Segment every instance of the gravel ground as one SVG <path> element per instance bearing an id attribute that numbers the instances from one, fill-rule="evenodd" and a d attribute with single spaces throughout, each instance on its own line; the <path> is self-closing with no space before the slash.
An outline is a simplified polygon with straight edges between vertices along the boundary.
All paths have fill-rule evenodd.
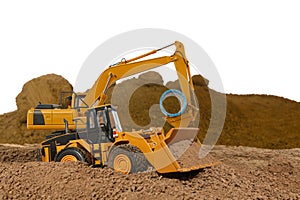
<path id="1" fill-rule="evenodd" d="M 300 199 L 300 149 L 278 150 L 272 150 L 247 147 L 238 147 L 216 146 L 211 155 L 222 163 L 220 165 L 191 173 L 161 175 L 155 172 L 142 173 L 126 175 L 115 172 L 108 168 L 93 168 L 80 163 L 50 163 L 34 162 L 34 151 L 37 145 L 22 145 L 0 145 L 1 154 L 0 165 L 0 199 L 138 199 L 142 198 L 147 199 L 153 198 L 168 199 Z"/>

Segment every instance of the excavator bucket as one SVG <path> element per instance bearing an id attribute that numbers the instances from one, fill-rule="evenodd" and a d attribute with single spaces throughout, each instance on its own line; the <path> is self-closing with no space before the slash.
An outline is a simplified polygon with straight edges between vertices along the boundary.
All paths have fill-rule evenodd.
<path id="1" fill-rule="evenodd" d="M 159 150 L 153 153 L 152 159 L 156 160 L 152 164 L 156 170 L 160 173 L 183 172 L 187 172 L 217 165 L 219 163 L 214 161 L 212 157 L 208 155 L 206 157 L 199 159 L 199 152 L 201 144 L 198 138 L 197 139 L 198 128 L 172 128 L 168 133 L 165 138 L 164 142 L 162 142 L 162 149 Z"/>

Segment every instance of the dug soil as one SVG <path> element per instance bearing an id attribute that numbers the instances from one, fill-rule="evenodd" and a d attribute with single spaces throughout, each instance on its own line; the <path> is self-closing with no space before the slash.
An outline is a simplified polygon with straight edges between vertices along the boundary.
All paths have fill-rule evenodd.
<path id="1" fill-rule="evenodd" d="M 1 152 L 0 169 L 0 199 L 142 199 L 151 199 L 155 198 L 164 199 L 257 199 L 300 199 L 300 149 L 271 150 L 249 147 L 236 147 L 216 146 L 210 154 L 220 161 L 220 165 L 191 173 L 162 175 L 152 171 L 152 172 L 125 175 L 113 171 L 109 168 L 93 168 L 81 163 L 72 162 L 66 163 L 44 163 L 34 161 L 34 152 L 37 145 L 0 145 Z"/>

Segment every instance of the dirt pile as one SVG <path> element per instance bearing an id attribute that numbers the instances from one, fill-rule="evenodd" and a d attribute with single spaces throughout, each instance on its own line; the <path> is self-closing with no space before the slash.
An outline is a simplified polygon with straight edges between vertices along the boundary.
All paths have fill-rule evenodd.
<path id="1" fill-rule="evenodd" d="M 72 85 L 65 79 L 61 76 L 54 74 L 48 74 L 31 80 L 24 84 L 21 93 L 16 97 L 16 101 L 18 112 L 20 115 L 20 121 L 26 121 L 26 116 L 28 109 L 36 106 L 40 102 L 42 103 L 59 104 L 60 92 L 63 91 L 73 91 Z"/>
<path id="2" fill-rule="evenodd" d="M 36 150 L 38 147 L 38 145 L 25 145 L 27 146 L 8 144 L 1 144 L 0 147 L 0 162 L 33 162 L 37 160 L 36 157 Z"/>
<path id="3" fill-rule="evenodd" d="M 227 94 L 227 108 L 225 124 L 220 138 L 218 144 L 238 146 L 248 146 L 266 148 L 291 148 L 300 147 L 300 103 L 279 97 L 266 95 L 241 95 Z M 112 98 L 112 103 L 118 106 L 118 111 L 124 130 L 130 131 L 134 128 L 146 127 L 151 122 L 152 126 L 163 126 L 169 128 L 168 124 L 164 124 L 164 116 L 159 107 L 159 102 L 161 94 L 168 89 L 179 89 L 178 81 L 173 82 L 169 82 L 164 85 L 162 77 L 155 72 L 149 72 L 139 76 L 138 78 L 132 78 L 124 81 L 109 89 L 109 98 Z M 26 113 L 29 108 L 33 107 L 40 101 L 43 103 L 59 103 L 59 91 L 72 91 L 72 86 L 61 76 L 50 74 L 32 80 L 25 84 L 22 92 L 18 95 L 17 100 L 18 110 L 4 115 L 0 115 L 0 142 L 7 143 L 36 143 L 42 141 L 49 131 L 30 131 L 26 130 Z M 199 136 L 202 141 L 210 125 L 211 113 L 211 103 L 210 92 L 216 95 L 220 94 L 208 88 L 209 81 L 197 74 L 193 79 L 196 94 L 199 105 L 201 118 L 199 126 L 200 131 Z M 166 105 L 166 109 L 175 112 L 180 109 L 177 101 Z"/>
<path id="4" fill-rule="evenodd" d="M 56 104 L 60 104 L 60 91 L 72 91 L 73 89 L 71 84 L 65 79 L 61 76 L 53 74 L 49 74 L 31 80 L 26 83 L 23 87 L 21 92 L 16 98 L 17 110 L 6 114 L 0 115 L 0 142 L 5 143 L 34 143 L 42 141 L 44 137 L 50 131 L 37 131 L 27 130 L 26 125 L 27 111 L 31 108 L 36 106 L 39 102 L 43 103 Z"/>
<path id="5" fill-rule="evenodd" d="M 7 154 L 10 159 L 4 161 L 0 161 L 0 199 L 7 199 L 116 199 L 138 199 L 142 198 L 147 199 L 153 198 L 172 199 L 299 199 L 300 189 L 300 176 L 299 172 L 300 164 L 300 149 L 276 150 L 269 150 L 245 147 L 234 147 L 216 146 L 212 153 L 212 155 L 222 161 L 221 165 L 192 173 L 162 175 L 152 172 L 134 174 L 126 175 L 115 172 L 108 168 L 92 168 L 80 163 L 47 163 L 16 160 L 11 156 L 11 152 L 18 151 L 24 155 L 30 154 L 35 148 L 30 146 L 20 147 L 8 147 L 2 148 L 0 145 L 2 151 Z"/>
<path id="6" fill-rule="evenodd" d="M 276 149 L 277 148 L 293 148 L 300 147 L 300 103 L 280 97 L 268 95 L 242 95 L 226 94 L 227 108 L 226 117 L 223 130 L 218 142 L 219 145 L 247 146 Z M 163 126 L 162 120 L 164 116 L 158 106 L 160 97 L 165 90 L 170 89 L 179 89 L 178 81 L 173 82 L 169 82 L 165 85 L 152 83 L 144 85 L 140 84 L 140 78 L 127 80 L 115 86 L 113 91 L 116 98 L 112 103 L 118 106 L 119 116 L 124 125 L 124 129 L 130 131 L 132 127 L 138 129 L 138 126 L 146 126 L 150 123 L 155 126 Z M 223 95 L 213 90 L 208 87 L 208 80 L 199 75 L 193 77 L 194 87 L 200 110 L 199 136 L 202 141 L 206 134 L 210 124 L 211 116 L 211 94 L 215 95 L 217 99 Z M 174 112 L 178 111 L 180 108 L 178 103 L 174 102 L 166 105 L 166 110 L 170 110 Z M 155 83 L 160 83 L 163 81 L 158 79 L 158 75 Z M 133 93 L 127 92 L 136 89 Z M 152 77 L 153 73 L 148 75 Z"/>
<path id="7" fill-rule="evenodd" d="M 221 144 L 232 145 L 251 146 L 265 148 L 300 148 L 300 103 L 280 97 L 268 95 L 231 95 L 227 95 L 227 111 L 224 129 L 218 143 Z"/>

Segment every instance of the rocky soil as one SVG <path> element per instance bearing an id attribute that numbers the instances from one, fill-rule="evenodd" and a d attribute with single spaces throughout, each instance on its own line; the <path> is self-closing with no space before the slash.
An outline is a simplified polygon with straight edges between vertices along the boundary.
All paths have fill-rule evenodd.
<path id="1" fill-rule="evenodd" d="M 34 151 L 37 145 L 27 145 L 23 146 L 13 145 L 1 145 L 0 176 L 0 199 L 142 199 L 158 198 L 161 199 L 300 199 L 300 149 L 276 150 L 272 150 L 244 147 L 238 147 L 216 146 L 210 155 L 222 162 L 220 165 L 191 173 L 162 175 L 155 172 L 151 172 L 126 175 L 115 172 L 108 168 L 93 168 L 81 163 L 76 163 L 72 162 L 66 163 L 48 163 L 36 162 L 34 156 Z"/>

